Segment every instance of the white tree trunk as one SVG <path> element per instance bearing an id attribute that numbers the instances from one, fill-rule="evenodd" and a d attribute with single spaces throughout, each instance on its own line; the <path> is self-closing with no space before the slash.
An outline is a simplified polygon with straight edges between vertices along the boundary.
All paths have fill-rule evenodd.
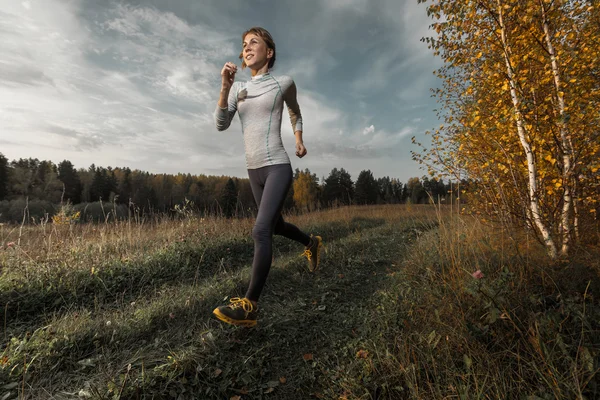
<path id="1" fill-rule="evenodd" d="M 561 82 L 559 70 L 555 52 L 551 40 L 545 7 L 542 0 L 540 0 L 540 5 L 542 13 L 542 21 L 544 34 L 548 52 L 550 56 L 552 70 L 555 88 L 558 100 L 558 109 L 560 116 L 559 125 L 562 149 L 563 171 L 563 207 L 561 217 L 561 228 L 562 242 L 561 255 L 566 256 L 569 250 L 571 236 L 573 229 L 573 223 L 571 219 L 571 212 L 573 208 L 572 189 L 574 181 L 572 175 L 572 154 L 573 154 L 570 135 L 567 125 L 564 100 L 564 96 L 561 87 Z"/>
<path id="2" fill-rule="evenodd" d="M 518 135 L 524 151 L 526 155 L 528 170 L 528 180 L 529 198 L 528 213 L 532 218 L 547 248 L 549 256 L 553 259 L 557 259 L 557 248 L 549 230 L 542 219 L 540 214 L 537 185 L 537 171 L 534 156 L 532 150 L 525 133 L 523 117 L 520 108 L 521 101 L 517 92 L 515 80 L 510 58 L 511 51 L 507 41 L 506 30 L 503 19 L 503 15 L 502 0 L 497 0 L 500 29 L 505 61 L 510 85 L 510 91 L 513 104 Z"/>

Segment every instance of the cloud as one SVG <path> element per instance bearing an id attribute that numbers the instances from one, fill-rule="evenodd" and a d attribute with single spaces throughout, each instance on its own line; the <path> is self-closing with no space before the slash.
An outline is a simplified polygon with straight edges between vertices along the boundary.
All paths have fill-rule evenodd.
<path id="1" fill-rule="evenodd" d="M 97 149 L 106 143 L 104 143 L 103 139 L 96 134 L 87 134 L 71 129 L 58 126 L 52 126 L 52 125 L 47 128 L 49 132 L 57 135 L 68 141 L 73 148 L 79 151 L 91 151 Z"/>
<path id="2" fill-rule="evenodd" d="M 210 0 L 199 3 L 186 0 L 112 0 L 107 2 L 47 0 L 40 2 L 6 2 L 0 13 L 0 51 L 3 55 L 0 66 L 0 136 L 6 156 L 69 159 L 78 166 L 97 165 L 128 166 L 154 172 L 180 172 L 246 175 L 242 132 L 237 118 L 227 132 L 216 132 L 212 116 L 218 94 L 220 69 L 226 60 L 237 61 L 241 31 L 253 25 L 266 26 L 274 35 L 279 49 L 275 73 L 292 75 L 298 86 L 299 101 L 304 119 L 304 138 L 310 156 L 299 160 L 293 157 L 295 140 L 285 111 L 282 127 L 283 142 L 292 156 L 292 165 L 325 174 L 335 166 L 349 169 L 369 166 L 380 171 L 399 165 L 398 158 L 407 157 L 407 132 L 418 132 L 415 123 L 426 124 L 432 64 L 425 45 L 417 41 L 423 30 L 424 6 L 389 0 L 283 1 L 263 8 L 237 0 L 232 5 Z M 238 79 L 248 79 L 247 70 Z M 309 29 L 305 21 L 316 21 Z"/>
<path id="3" fill-rule="evenodd" d="M 61 137 L 62 145 L 75 151 L 105 150 L 115 144 L 129 152 L 150 152 L 176 148 L 179 152 L 172 157 L 178 160 L 204 153 L 217 154 L 217 149 L 209 147 L 215 139 L 198 134 L 213 129 L 212 115 L 218 84 L 219 67 L 216 60 L 233 51 L 232 47 L 223 43 L 223 39 L 201 26 L 192 26 L 174 15 L 151 8 L 136 8 L 118 4 L 103 10 L 98 21 L 80 20 L 80 2 L 63 3 L 50 0 L 47 9 L 25 11 L 20 5 L 11 7 L 0 17 L 0 28 L 14 27 L 11 40 L 1 42 L 0 49 L 7 56 L 0 65 L 0 83 L 3 87 L 0 104 L 7 112 L 1 121 L 4 126 L 23 133 L 22 140 L 39 141 L 40 132 Z M 244 153 L 242 147 L 234 145 L 231 137 L 223 137 L 222 148 Z M 112 158 L 101 155 L 106 161 Z"/>
<path id="4" fill-rule="evenodd" d="M 368 0 L 323 0 L 323 5 L 332 9 L 337 10 L 349 10 L 360 13 L 364 13 L 368 6 Z"/>

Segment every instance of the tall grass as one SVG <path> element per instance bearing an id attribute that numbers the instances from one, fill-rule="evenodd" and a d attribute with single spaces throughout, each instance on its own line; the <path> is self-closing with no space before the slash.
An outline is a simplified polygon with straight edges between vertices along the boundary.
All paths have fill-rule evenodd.
<path id="1" fill-rule="evenodd" d="M 347 207 L 284 217 L 309 233 L 321 234 L 328 249 L 319 275 L 308 274 L 300 256 L 302 247 L 283 238 L 275 237 L 274 262 L 263 298 L 258 329 L 233 329 L 209 318 L 212 307 L 244 292 L 249 278 L 253 252 L 252 218 L 201 217 L 183 210 L 175 217 L 108 219 L 96 224 L 73 223 L 68 212 L 55 222 L 43 221 L 36 225 L 0 225 L 0 308 L 1 312 L 0 399 L 93 398 L 103 399 L 148 398 L 222 398 L 439 399 L 450 398 L 473 399 L 598 399 L 598 355 L 600 350 L 599 261 L 597 248 L 581 248 L 573 259 L 559 264 L 548 264 L 543 247 L 525 233 L 495 226 L 457 212 L 456 207 L 407 205 L 399 206 Z"/>
<path id="2" fill-rule="evenodd" d="M 406 390 L 407 397 L 423 399 L 438 398 L 491 399 L 517 398 L 538 399 L 599 399 L 600 310 L 598 306 L 600 265 L 597 250 L 581 250 L 576 258 L 559 264 L 550 264 L 545 256 L 544 248 L 524 232 L 508 230 L 501 226 L 484 224 L 479 219 L 458 214 L 451 209 L 436 208 L 437 229 L 423 232 L 409 251 L 398 279 L 398 286 L 390 291 L 395 314 L 382 320 L 388 331 L 386 352 L 378 372 Z"/>

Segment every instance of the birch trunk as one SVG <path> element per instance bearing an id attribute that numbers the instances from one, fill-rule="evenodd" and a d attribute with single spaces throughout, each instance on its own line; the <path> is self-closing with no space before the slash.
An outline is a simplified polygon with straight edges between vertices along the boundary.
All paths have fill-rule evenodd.
<path id="1" fill-rule="evenodd" d="M 567 125 L 564 99 L 564 95 L 561 89 L 561 80 L 555 51 L 551 40 L 545 7 L 542 0 L 540 0 L 540 4 L 542 13 L 542 21 L 544 34 L 548 52 L 550 56 L 552 70 L 555 88 L 558 100 L 558 109 L 560 117 L 559 124 L 562 151 L 563 171 L 563 205 L 561 217 L 561 230 L 562 240 L 561 255 L 566 256 L 569 250 L 572 231 L 573 231 L 573 223 L 571 219 L 571 213 L 573 208 L 572 189 L 573 184 L 572 167 L 572 150 L 570 134 Z"/>
<path id="2" fill-rule="evenodd" d="M 521 106 L 521 101 L 516 89 L 516 83 L 514 78 L 514 74 L 510 60 L 511 52 L 510 47 L 507 40 L 506 29 L 503 18 L 503 7 L 501 0 L 497 0 L 500 29 L 505 61 L 510 85 L 510 90 L 514 111 L 518 134 L 521 144 L 526 155 L 528 171 L 528 182 L 529 196 L 528 213 L 531 217 L 545 244 L 550 258 L 557 259 L 557 248 L 548 228 L 542 219 L 540 213 L 537 184 L 537 171 L 534 156 L 529 142 L 525 133 L 523 117 L 520 110 Z"/>

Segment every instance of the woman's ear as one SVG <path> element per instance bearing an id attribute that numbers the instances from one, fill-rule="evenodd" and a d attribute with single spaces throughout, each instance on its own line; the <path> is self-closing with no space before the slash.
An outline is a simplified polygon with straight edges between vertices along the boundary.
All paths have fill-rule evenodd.
<path id="1" fill-rule="evenodd" d="M 267 49 L 267 58 L 272 58 L 273 56 L 273 49 L 269 49 L 271 48 Z"/>

